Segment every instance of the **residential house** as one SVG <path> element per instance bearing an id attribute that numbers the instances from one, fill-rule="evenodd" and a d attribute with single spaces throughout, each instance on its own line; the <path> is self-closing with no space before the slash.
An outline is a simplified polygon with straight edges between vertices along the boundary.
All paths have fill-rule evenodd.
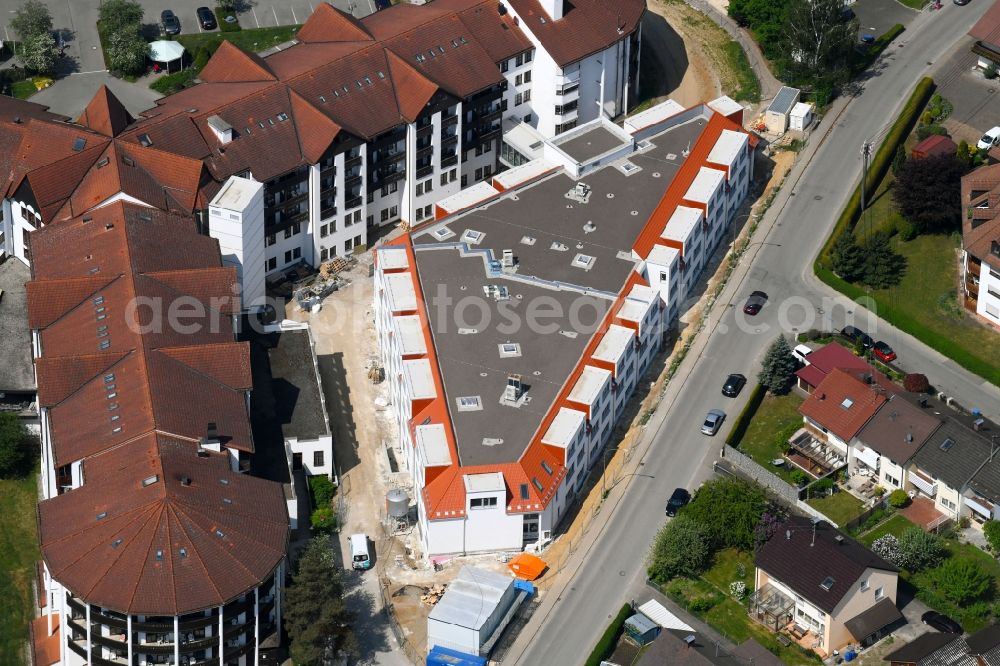
<path id="1" fill-rule="evenodd" d="M 866 371 L 870 370 L 870 365 L 863 359 L 857 356 L 850 350 L 835 342 L 831 342 L 816 350 L 808 355 L 805 365 L 796 372 L 797 387 L 811 394 L 828 373 L 836 368 Z"/>
<path id="2" fill-rule="evenodd" d="M 967 34 L 976 40 L 972 50 L 978 57 L 977 67 L 984 69 L 991 65 L 1000 66 L 1000 3 L 994 2 Z"/>
<path id="3" fill-rule="evenodd" d="M 947 633 L 931 632 L 922 635 L 885 656 L 884 661 L 889 662 L 890 666 L 1000 666 L 1000 625 L 992 624 L 970 635 L 959 635 Z"/>
<path id="4" fill-rule="evenodd" d="M 1000 327 L 1000 163 L 978 168 L 962 178 L 961 190 L 962 214 L 962 280 L 966 307 L 994 326 Z M 996 4 L 989 12 L 998 9 Z"/>
<path id="5" fill-rule="evenodd" d="M 774 535 L 758 548 L 755 558 L 755 585 L 748 606 L 751 617 L 775 631 L 788 632 L 802 645 L 826 656 L 850 643 L 869 643 L 903 617 L 895 608 L 899 570 L 866 547 L 841 533 L 828 523 L 797 517 L 791 517 L 775 529 Z"/>
<path id="6" fill-rule="evenodd" d="M 851 452 L 849 470 L 852 474 L 859 473 L 872 476 L 880 484 L 889 490 L 906 487 L 907 479 L 906 468 L 910 461 L 924 443 L 941 424 L 941 420 L 899 394 L 890 394 L 887 399 L 856 435 L 850 444 Z"/>
<path id="7" fill-rule="evenodd" d="M 873 375 L 862 373 L 863 379 L 837 366 L 827 373 L 799 408 L 807 430 L 818 440 L 835 451 L 850 463 L 849 453 L 851 441 L 886 401 L 886 391 L 881 384 L 869 379 Z"/>

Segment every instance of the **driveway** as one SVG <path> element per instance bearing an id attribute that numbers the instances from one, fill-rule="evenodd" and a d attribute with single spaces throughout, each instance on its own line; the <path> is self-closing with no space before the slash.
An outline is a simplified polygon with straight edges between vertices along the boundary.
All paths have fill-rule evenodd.
<path id="1" fill-rule="evenodd" d="M 975 67 L 978 57 L 970 51 L 974 42 L 973 38 L 965 37 L 956 46 L 953 52 L 942 65 L 939 72 L 934 78 L 938 86 L 938 92 L 953 104 L 954 110 L 944 124 L 956 142 L 963 139 L 975 144 L 985 131 L 1000 124 L 1000 106 L 997 102 L 997 93 L 1000 88 L 1000 80 L 986 80 Z M 963 7 L 954 7 L 956 11 Z"/>
<path id="2" fill-rule="evenodd" d="M 859 0 L 851 7 L 859 21 L 861 34 L 871 34 L 877 37 L 886 32 L 889 28 L 898 23 L 906 26 L 920 13 L 894 0 Z"/>

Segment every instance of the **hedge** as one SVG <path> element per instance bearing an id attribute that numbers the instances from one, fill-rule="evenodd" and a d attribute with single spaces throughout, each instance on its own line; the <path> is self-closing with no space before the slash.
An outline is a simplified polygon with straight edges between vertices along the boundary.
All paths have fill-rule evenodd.
<path id="1" fill-rule="evenodd" d="M 948 357 L 966 369 L 996 385 L 1000 385 L 1000 369 L 974 356 L 947 336 L 927 328 L 920 322 L 890 303 L 876 297 L 867 297 L 875 301 L 877 316 L 894 326 L 908 333 L 922 342 Z M 820 280 L 855 301 L 867 296 L 861 288 L 842 279 L 829 270 L 816 263 L 815 272 Z"/>
<path id="2" fill-rule="evenodd" d="M 827 266 L 831 249 L 837 238 L 843 233 L 853 230 L 854 226 L 861 214 L 861 186 L 865 185 L 865 192 L 869 195 L 874 194 L 892 163 L 897 147 L 903 143 L 917 121 L 921 112 L 935 89 L 934 81 L 930 77 L 925 77 L 918 82 L 906 104 L 871 161 L 866 180 L 858 185 L 838 219 L 832 232 L 818 255 L 814 267 L 817 273 Z"/>
<path id="3" fill-rule="evenodd" d="M 748 401 L 736 419 L 732 429 L 725 440 L 725 444 L 735 447 L 740 443 L 750 422 L 758 409 L 766 393 L 765 387 L 761 384 L 757 383 L 751 393 Z"/>
<path id="4" fill-rule="evenodd" d="M 626 620 L 635 613 L 630 604 L 626 603 L 619 610 L 617 615 L 605 631 L 585 663 L 585 666 L 599 666 L 604 659 L 612 654 L 616 645 L 624 624 Z"/>
<path id="5" fill-rule="evenodd" d="M 164 95 L 169 95 L 194 85 L 198 72 L 193 69 L 187 69 L 175 73 L 162 75 L 151 83 L 149 87 L 154 90 Z"/>

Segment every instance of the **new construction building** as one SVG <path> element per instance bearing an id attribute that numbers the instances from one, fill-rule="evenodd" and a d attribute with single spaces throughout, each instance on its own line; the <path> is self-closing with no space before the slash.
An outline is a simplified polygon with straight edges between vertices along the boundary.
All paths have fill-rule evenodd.
<path id="1" fill-rule="evenodd" d="M 395 243 L 377 248 L 374 304 L 377 330 L 406 464 L 412 473 L 422 544 L 426 555 L 517 549 L 549 537 L 610 438 L 612 430 L 708 259 L 725 237 L 752 178 L 753 143 L 739 125 L 742 108 L 725 98 L 684 111 L 671 102 L 629 119 L 629 132 L 600 118 L 544 142 L 539 157 L 436 205 L 435 217 Z"/>

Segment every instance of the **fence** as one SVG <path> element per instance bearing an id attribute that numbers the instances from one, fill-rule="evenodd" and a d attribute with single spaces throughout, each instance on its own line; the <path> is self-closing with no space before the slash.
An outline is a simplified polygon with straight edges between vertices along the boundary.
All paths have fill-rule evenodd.
<path id="1" fill-rule="evenodd" d="M 762 466 L 745 454 L 729 446 L 723 446 L 720 457 L 715 463 L 716 469 L 757 483 L 761 485 L 781 502 L 809 516 L 827 521 L 835 527 L 838 527 L 831 519 L 803 501 L 799 498 L 800 490 L 793 486 Z"/>
<path id="2" fill-rule="evenodd" d="M 874 515 L 880 512 L 885 512 L 888 505 L 888 496 L 877 502 L 871 507 L 858 516 L 846 523 L 843 527 L 845 530 L 853 534 L 858 533 L 859 529 Z"/>

